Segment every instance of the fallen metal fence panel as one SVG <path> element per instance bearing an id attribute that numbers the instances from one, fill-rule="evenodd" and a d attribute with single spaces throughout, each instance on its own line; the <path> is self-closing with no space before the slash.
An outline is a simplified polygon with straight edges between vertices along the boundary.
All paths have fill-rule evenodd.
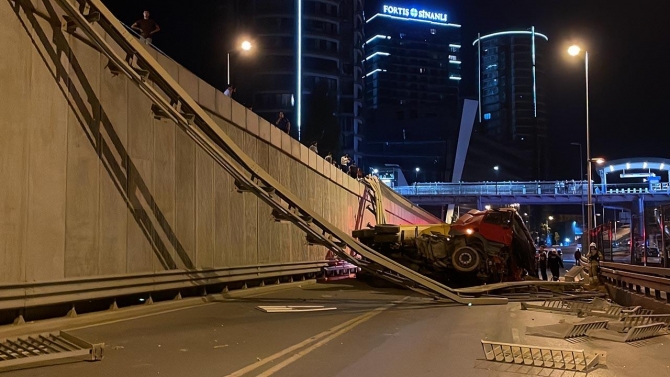
<path id="1" fill-rule="evenodd" d="M 491 361 L 539 367 L 544 368 L 548 368 L 587 373 L 595 368 L 599 361 L 598 355 L 590 357 L 586 355 L 584 350 L 567 349 L 526 345 L 495 342 L 489 341 L 481 340 L 483 350 L 486 360 Z"/>
<path id="2" fill-rule="evenodd" d="M 94 344 L 89 343 L 61 330 L 60 332 L 19 337 L 15 338 L 9 338 L 0 340 L 0 371 L 24 368 L 32 365 L 53 362 L 57 360 L 76 358 L 80 358 L 90 361 L 100 361 L 103 357 L 104 343 Z"/>

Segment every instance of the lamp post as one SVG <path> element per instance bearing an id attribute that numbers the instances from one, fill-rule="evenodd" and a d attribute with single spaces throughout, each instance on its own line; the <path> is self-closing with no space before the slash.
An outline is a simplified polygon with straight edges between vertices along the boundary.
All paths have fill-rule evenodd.
<path id="1" fill-rule="evenodd" d="M 586 103 L 586 158 L 588 162 L 587 169 L 587 211 L 588 215 L 587 220 L 587 226 L 582 238 L 584 241 L 584 234 L 586 234 L 586 242 L 581 244 L 583 248 L 588 248 L 590 244 L 590 232 L 592 228 L 593 215 L 592 214 L 592 186 L 591 177 L 592 171 L 591 167 L 590 142 L 590 132 L 589 99 L 589 64 L 588 51 L 584 51 L 585 71 Z M 580 55 L 581 49 L 578 45 L 573 45 L 568 48 L 568 53 L 572 56 Z"/>
<path id="2" fill-rule="evenodd" d="M 585 220 L 584 200 L 583 191 L 583 181 L 584 177 L 583 168 L 583 163 L 582 144 L 580 143 L 574 142 L 570 144 L 574 146 L 579 146 L 580 156 L 580 180 L 579 178 L 580 186 L 581 201 L 582 221 L 581 223 L 582 231 L 584 230 Z M 582 236 L 583 238 L 583 233 Z M 583 244 L 582 247 L 583 249 Z"/>
<path id="3" fill-rule="evenodd" d="M 418 167 L 416 167 L 415 170 L 415 181 L 418 181 L 418 173 L 420 172 L 420 168 Z"/>
<path id="4" fill-rule="evenodd" d="M 251 42 L 244 40 L 239 47 L 232 50 L 228 51 L 227 56 L 227 85 L 231 85 L 230 72 L 230 57 L 231 53 L 238 51 L 240 49 L 245 51 L 249 51 L 252 47 Z"/>

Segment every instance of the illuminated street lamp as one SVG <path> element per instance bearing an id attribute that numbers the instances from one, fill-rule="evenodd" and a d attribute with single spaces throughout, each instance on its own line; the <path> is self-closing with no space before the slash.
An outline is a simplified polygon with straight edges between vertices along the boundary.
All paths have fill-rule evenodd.
<path id="1" fill-rule="evenodd" d="M 492 168 L 496 171 L 499 171 L 499 166 L 497 165 Z"/>
<path id="2" fill-rule="evenodd" d="M 415 170 L 415 181 L 418 180 L 418 173 L 420 172 L 420 168 L 418 167 L 416 167 Z"/>
<path id="3" fill-rule="evenodd" d="M 586 101 L 586 145 L 587 171 L 587 213 L 588 213 L 586 229 L 584 233 L 586 236 L 586 242 L 582 242 L 583 247 L 587 247 L 590 243 L 590 234 L 593 224 L 592 183 L 592 176 L 590 148 L 590 127 L 589 104 L 589 58 L 588 51 L 584 51 L 585 71 Z M 568 48 L 567 52 L 572 56 L 580 55 L 582 50 L 578 45 L 573 45 Z"/>
<path id="4" fill-rule="evenodd" d="M 548 216 L 548 220 L 551 221 L 555 220 L 554 219 L 554 217 L 552 216 Z"/>
<path id="5" fill-rule="evenodd" d="M 250 42 L 246 40 L 241 43 L 239 47 L 229 51 L 227 54 L 227 85 L 230 85 L 231 82 L 230 77 L 230 54 L 239 50 L 247 51 L 251 50 L 252 46 L 251 42 Z"/>

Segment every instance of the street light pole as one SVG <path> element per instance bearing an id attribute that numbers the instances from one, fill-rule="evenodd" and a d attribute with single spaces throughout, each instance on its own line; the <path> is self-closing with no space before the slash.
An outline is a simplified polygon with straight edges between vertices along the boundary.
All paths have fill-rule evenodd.
<path id="1" fill-rule="evenodd" d="M 590 129 L 589 86 L 589 58 L 588 51 L 584 51 L 585 55 L 584 61 L 585 63 L 585 77 L 586 99 L 586 149 L 587 171 L 587 205 L 586 211 L 588 215 L 587 219 L 586 236 L 586 242 L 583 243 L 582 247 L 586 250 L 590 243 L 590 233 L 593 226 L 593 219 L 592 186 L 592 162 L 590 148 Z M 580 47 L 576 45 L 568 47 L 568 53 L 573 56 L 579 55 L 581 51 Z M 584 241 L 584 234 L 582 240 Z"/>
<path id="2" fill-rule="evenodd" d="M 227 85 L 230 85 L 230 51 L 227 54 Z"/>
<path id="3" fill-rule="evenodd" d="M 570 144 L 572 145 L 579 146 L 580 156 L 579 160 L 580 162 L 580 180 L 579 178 L 580 186 L 581 201 L 582 221 L 581 223 L 582 231 L 584 230 L 585 222 L 584 196 L 583 193 L 583 180 L 584 176 L 583 169 L 583 161 L 582 144 L 580 143 L 574 142 Z M 584 231 L 582 234 L 583 239 L 583 235 Z M 582 245 L 583 249 L 584 245 Z"/>
<path id="4" fill-rule="evenodd" d="M 592 191 L 592 166 L 590 148 L 590 131 L 589 86 L 589 62 L 588 51 L 585 51 L 585 72 L 586 94 L 586 145 L 587 171 L 587 186 L 588 190 L 587 195 L 587 215 L 588 213 L 587 222 L 587 239 L 586 247 L 590 247 L 591 239 L 591 230 L 593 226 L 593 214 Z M 586 245 L 582 245 L 583 249 Z"/>

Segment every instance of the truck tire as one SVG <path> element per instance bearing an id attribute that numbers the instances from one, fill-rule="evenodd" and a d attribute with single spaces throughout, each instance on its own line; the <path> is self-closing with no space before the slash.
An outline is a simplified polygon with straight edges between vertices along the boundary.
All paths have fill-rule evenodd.
<path id="1" fill-rule="evenodd" d="M 377 224 L 379 225 L 375 225 L 375 232 L 378 234 L 397 234 L 400 232 L 400 228 L 398 225 L 388 224 Z"/>
<path id="2" fill-rule="evenodd" d="M 457 249 L 452 255 L 452 263 L 455 269 L 460 272 L 472 272 L 476 270 L 479 266 L 481 262 L 481 258 L 478 252 L 474 248 L 467 246 Z"/>

